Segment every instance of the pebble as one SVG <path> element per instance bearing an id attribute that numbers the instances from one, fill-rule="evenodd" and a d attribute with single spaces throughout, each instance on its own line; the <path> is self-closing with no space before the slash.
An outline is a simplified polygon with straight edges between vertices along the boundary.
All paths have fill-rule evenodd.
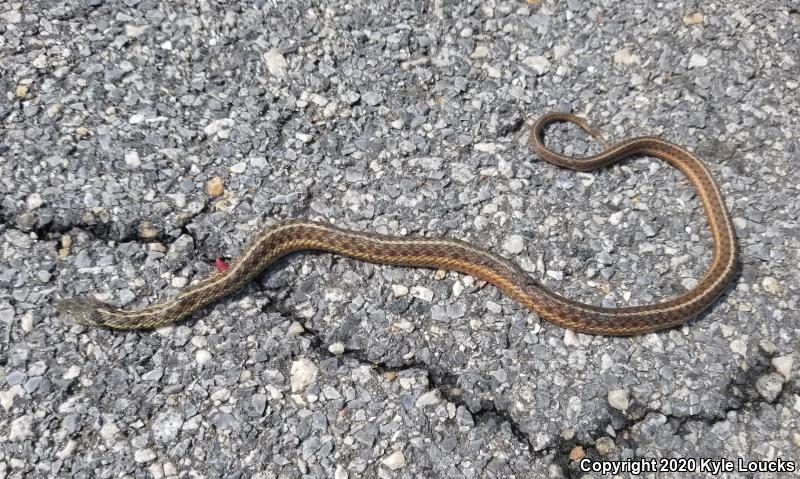
<path id="1" fill-rule="evenodd" d="M 747 351 L 747 344 L 743 339 L 739 338 L 731 341 L 730 345 L 730 349 L 743 357 L 746 357 Z"/>
<path id="2" fill-rule="evenodd" d="M 762 286 L 764 290 L 771 294 L 775 296 L 780 296 L 783 290 L 780 284 L 776 278 L 769 276 L 763 278 L 762 282 Z"/>
<path id="3" fill-rule="evenodd" d="M 775 372 L 771 372 L 760 377 L 756 382 L 756 388 L 762 398 L 770 403 L 774 402 L 782 390 L 784 382 L 784 376 Z"/>
<path id="4" fill-rule="evenodd" d="M 382 463 L 391 470 L 398 470 L 406 466 L 406 459 L 402 451 L 394 451 L 383 459 L 382 458 Z"/>
<path id="5" fill-rule="evenodd" d="M 614 53 L 614 63 L 624 65 L 628 65 L 637 64 L 641 62 L 641 57 L 637 54 L 633 54 L 628 47 L 621 49 Z"/>
<path id="6" fill-rule="evenodd" d="M 263 58 L 267 67 L 268 72 L 273 76 L 279 78 L 285 78 L 288 73 L 288 63 L 283 54 L 276 48 L 272 48 L 263 55 Z"/>
<path id="7" fill-rule="evenodd" d="M 124 158 L 125 164 L 129 167 L 133 168 L 137 168 L 141 166 L 141 161 L 139 155 L 137 151 L 131 150 L 126 153 Z"/>
<path id="8" fill-rule="evenodd" d="M 25 98 L 27 95 L 29 91 L 29 86 L 24 84 L 21 84 L 16 87 L 15 94 L 18 98 Z"/>
<path id="9" fill-rule="evenodd" d="M 145 381 L 158 381 L 163 375 L 163 369 L 159 368 L 156 368 L 142 375 L 142 380 Z"/>
<path id="10" fill-rule="evenodd" d="M 578 462 L 585 457 L 585 452 L 582 446 L 578 445 L 576 445 L 576 446 L 572 448 L 569 454 L 569 456 L 570 460 L 574 462 Z"/>
<path id="11" fill-rule="evenodd" d="M 195 352 L 195 358 L 197 362 L 198 363 L 202 365 L 207 363 L 211 360 L 212 356 L 210 352 L 204 349 L 201 349 Z"/>
<path id="12" fill-rule="evenodd" d="M 230 118 L 221 118 L 211 122 L 203 129 L 207 136 L 215 136 L 221 139 L 225 139 L 229 138 L 231 130 L 235 124 L 234 120 Z"/>
<path id="13" fill-rule="evenodd" d="M 627 410 L 629 406 L 629 391 L 625 389 L 618 389 L 616 390 L 612 390 L 608 392 L 607 399 L 610 406 L 618 410 L 623 411 Z"/>
<path id="14" fill-rule="evenodd" d="M 345 349 L 345 344 L 342 342 L 336 342 L 331 344 L 328 348 L 329 352 L 332 354 L 336 355 L 340 355 L 344 353 Z"/>
<path id="15" fill-rule="evenodd" d="M 148 448 L 140 449 L 134 452 L 134 458 L 135 462 L 140 463 L 149 462 L 157 458 L 156 453 L 152 449 Z"/>
<path id="16" fill-rule="evenodd" d="M 434 389 L 427 392 L 419 397 L 416 402 L 416 406 L 420 408 L 437 404 L 441 401 L 441 394 L 438 389 Z"/>
<path id="17" fill-rule="evenodd" d="M 302 357 L 297 360 L 292 362 L 290 373 L 291 392 L 300 392 L 305 390 L 308 386 L 316 381 L 318 370 L 317 365 L 307 358 Z"/>
<path id="18" fill-rule="evenodd" d="M 410 291 L 411 296 L 422 300 L 430 303 L 433 299 L 434 294 L 432 290 L 421 286 L 413 286 Z"/>
<path id="19" fill-rule="evenodd" d="M 707 66 L 708 60 L 703 56 L 699 54 L 693 53 L 690 57 L 688 64 L 688 68 L 699 68 Z"/>
<path id="20" fill-rule="evenodd" d="M 210 178 L 206 184 L 206 190 L 209 196 L 213 198 L 221 196 L 224 192 L 224 179 L 218 176 Z"/>
<path id="21" fill-rule="evenodd" d="M 76 365 L 71 365 L 68 369 L 63 375 L 63 379 L 72 379 L 76 378 L 80 375 L 81 371 L 80 367 Z"/>
<path id="22" fill-rule="evenodd" d="M 32 425 L 33 423 L 33 417 L 29 415 L 23 415 L 13 420 L 10 425 L 10 428 L 8 432 L 8 440 L 12 442 L 22 441 L 33 435 Z"/>
<path id="23" fill-rule="evenodd" d="M 109 421 L 109 422 L 104 423 L 100 430 L 100 436 L 107 441 L 112 441 L 119 432 L 120 430 L 118 426 L 114 423 Z"/>
<path id="24" fill-rule="evenodd" d="M 349 474 L 347 470 L 344 466 L 340 465 L 337 465 L 335 470 L 334 473 L 334 479 L 347 479 L 349 478 Z"/>
<path id="25" fill-rule="evenodd" d="M 522 252 L 524 247 L 524 243 L 522 237 L 518 235 L 511 235 L 503 244 L 502 246 L 504 250 L 512 254 L 518 254 Z"/>
<path id="26" fill-rule="evenodd" d="M 610 454 L 616 451 L 617 447 L 613 440 L 609 437 L 603 436 L 605 437 L 598 438 L 595 442 L 595 447 L 600 455 L 605 456 Z"/>
<path id="27" fill-rule="evenodd" d="M 153 437 L 158 441 L 165 443 L 169 443 L 177 437 L 184 423 L 184 418 L 178 411 L 167 411 L 157 414 L 151 424 L 151 429 L 153 433 Z"/>
<path id="28" fill-rule="evenodd" d="M 371 106 L 376 106 L 380 104 L 383 100 L 382 95 L 375 91 L 370 91 L 363 94 L 361 98 L 365 101 L 364 102 Z"/>
<path id="29" fill-rule="evenodd" d="M 617 226 L 617 225 L 621 224 L 624 215 L 624 211 L 617 211 L 609 216 L 608 221 L 611 225 Z"/>
<path id="30" fill-rule="evenodd" d="M 550 70 L 550 61 L 543 56 L 531 56 L 525 58 L 522 63 L 527 66 L 534 70 L 539 76 L 543 75 Z"/>
<path id="31" fill-rule="evenodd" d="M 406 286 L 397 284 L 393 284 L 392 287 L 393 294 L 395 298 L 399 298 L 405 296 L 409 294 L 409 290 Z"/>
<path id="32" fill-rule="evenodd" d="M 791 370 L 793 365 L 793 355 L 791 354 L 773 358 L 771 362 L 772 365 L 778 373 L 782 375 L 786 380 L 789 380 L 791 374 Z"/>
<path id="33" fill-rule="evenodd" d="M 704 19 L 704 15 L 703 12 L 698 11 L 687 15 L 683 16 L 683 23 L 688 26 L 695 25 L 702 23 Z"/>
<path id="34" fill-rule="evenodd" d="M 302 324 L 296 321 L 293 321 L 289 326 L 287 330 L 287 335 L 291 336 L 295 336 L 303 334 L 305 332 L 305 328 L 302 325 Z"/>

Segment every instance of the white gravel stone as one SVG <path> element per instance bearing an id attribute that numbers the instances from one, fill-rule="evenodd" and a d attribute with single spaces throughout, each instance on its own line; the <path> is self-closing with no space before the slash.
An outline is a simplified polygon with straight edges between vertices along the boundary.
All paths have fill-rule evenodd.
<path id="1" fill-rule="evenodd" d="M 790 378 L 793 361 L 793 355 L 789 354 L 789 355 L 782 356 L 773 358 L 771 362 L 776 371 L 779 373 L 787 380 Z"/>
<path id="2" fill-rule="evenodd" d="M 610 224 L 615 226 L 619 225 L 622 221 L 624 215 L 624 211 L 617 211 L 609 216 L 608 221 Z"/>
<path id="3" fill-rule="evenodd" d="M 100 433 L 101 437 L 107 441 L 112 441 L 119 432 L 120 430 L 118 426 L 113 422 L 107 422 L 100 428 Z"/>
<path id="4" fill-rule="evenodd" d="M 292 336 L 294 336 L 302 334 L 305 330 L 301 323 L 295 321 L 293 322 L 292 322 L 287 330 L 287 335 Z"/>
<path id="5" fill-rule="evenodd" d="M 730 346 L 731 350 L 744 357 L 746 356 L 747 350 L 747 344 L 743 339 L 739 338 L 731 341 Z"/>
<path id="6" fill-rule="evenodd" d="M 697 53 L 693 53 L 690 58 L 688 64 L 689 68 L 698 68 L 707 66 L 708 62 L 707 58 Z"/>
<path id="7" fill-rule="evenodd" d="M 125 154 L 125 163 L 127 166 L 135 168 L 141 166 L 141 161 L 138 152 L 133 150 L 129 151 Z"/>
<path id="8" fill-rule="evenodd" d="M 782 288 L 780 284 L 776 278 L 769 276 L 763 278 L 762 282 L 762 286 L 767 292 L 776 296 L 780 296 L 782 293 Z"/>
<path id="9" fill-rule="evenodd" d="M 419 286 L 413 286 L 410 291 L 411 296 L 422 300 L 430 303 L 433 299 L 434 294 L 433 291 L 427 288 Z"/>
<path id="10" fill-rule="evenodd" d="M 288 72 L 288 63 L 282 53 L 277 48 L 273 48 L 266 52 L 263 56 L 265 63 L 270 74 L 276 77 L 281 78 L 286 77 Z"/>
<path id="11" fill-rule="evenodd" d="M 134 458 L 135 462 L 140 463 L 149 462 L 157 458 L 156 453 L 152 449 L 148 448 L 140 449 L 134 452 Z"/>
<path id="12" fill-rule="evenodd" d="M 4 409 L 5 411 L 9 411 L 13 405 L 15 397 L 24 394 L 24 389 L 19 384 L 12 386 L 8 391 L 0 391 L 0 404 Z"/>
<path id="13" fill-rule="evenodd" d="M 76 365 L 71 365 L 68 369 L 63 375 L 63 379 L 73 379 L 79 376 L 81 371 L 80 367 Z"/>
<path id="14" fill-rule="evenodd" d="M 335 355 L 341 355 L 345 350 L 345 344 L 342 342 L 336 342 L 331 344 L 328 348 L 329 352 Z"/>
<path id="15" fill-rule="evenodd" d="M 209 361 L 211 360 L 212 356 L 210 352 L 204 349 L 199 349 L 201 350 L 196 351 L 195 356 L 196 361 L 200 364 L 205 364 Z"/>
<path id="16" fill-rule="evenodd" d="M 229 138 L 231 129 L 235 124 L 235 120 L 228 118 L 221 118 L 213 121 L 204 127 L 204 131 L 207 135 L 212 136 L 216 135 L 219 139 L 225 139 Z"/>
<path id="17" fill-rule="evenodd" d="M 409 293 L 409 289 L 406 286 L 397 284 L 393 284 L 392 286 L 392 290 L 395 298 L 397 298 L 405 296 Z"/>
<path id="18" fill-rule="evenodd" d="M 151 429 L 156 440 L 163 442 L 168 442 L 174 440 L 177 436 L 184 422 L 183 417 L 178 411 L 167 411 L 158 414 L 155 419 L 151 424 Z"/>
<path id="19" fill-rule="evenodd" d="M 543 56 L 529 56 L 523 60 L 523 64 L 524 64 L 532 69 L 540 76 L 546 73 L 550 70 L 550 61 Z"/>
<path id="20" fill-rule="evenodd" d="M 290 380 L 292 392 L 300 392 L 306 389 L 311 384 L 315 382 L 318 374 L 318 369 L 317 365 L 307 358 L 302 357 L 292 363 L 290 373 L 291 377 Z"/>
<path id="21" fill-rule="evenodd" d="M 441 401 L 441 397 L 440 392 L 437 388 L 427 392 L 422 395 L 417 399 L 416 404 L 417 407 L 424 407 L 433 405 L 437 404 Z"/>
<path id="22" fill-rule="evenodd" d="M 625 411 L 629 406 L 629 391 L 625 389 L 609 390 L 607 398 L 610 405 L 614 408 L 621 411 Z"/>
<path id="23" fill-rule="evenodd" d="M 570 347 L 579 346 L 579 341 L 577 336 L 575 332 L 570 329 L 565 330 L 563 340 L 565 345 Z"/>
<path id="24" fill-rule="evenodd" d="M 334 479 L 347 479 L 349 478 L 349 474 L 347 470 L 341 465 L 337 465 L 334 474 Z"/>
<path id="25" fill-rule="evenodd" d="M 756 388 L 763 399 L 769 402 L 774 402 L 782 390 L 783 385 L 785 381 L 783 376 L 775 372 L 771 372 L 760 377 L 756 382 Z"/>
<path id="26" fill-rule="evenodd" d="M 512 235 L 503 243 L 503 249 L 508 252 L 512 254 L 518 254 L 522 252 L 524 248 L 524 243 L 522 237 L 518 235 Z"/>
<path id="27" fill-rule="evenodd" d="M 625 65 L 637 64 L 641 62 L 641 57 L 638 55 L 631 52 L 629 48 L 623 48 L 614 53 L 614 63 L 618 64 Z"/>
<path id="28" fill-rule="evenodd" d="M 33 435 L 32 427 L 33 421 L 33 417 L 29 415 L 24 415 L 14 419 L 11 423 L 8 435 L 8 440 L 12 442 L 21 441 Z"/>
<path id="29" fill-rule="evenodd" d="M 398 470 L 402 468 L 406 465 L 406 460 L 404 454 L 400 451 L 394 451 L 394 452 L 385 457 L 382 462 L 385 466 L 391 470 Z"/>

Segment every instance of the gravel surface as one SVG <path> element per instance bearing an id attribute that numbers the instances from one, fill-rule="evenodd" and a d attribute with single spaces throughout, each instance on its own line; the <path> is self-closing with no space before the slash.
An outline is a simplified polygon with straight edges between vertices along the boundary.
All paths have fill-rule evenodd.
<path id="1" fill-rule="evenodd" d="M 800 147 L 800 12 L 792 1 L 692 3 L 541 1 L 389 2 L 180 2 L 83 0 L 0 4 L 0 477 L 228 477 L 232 478 L 485 477 L 596 477 L 580 470 L 581 459 L 714 458 L 800 462 L 800 389 L 797 382 L 800 239 L 797 164 Z M 394 234 L 445 235 L 484 245 L 514 260 L 547 286 L 577 300 L 610 306 L 646 304 L 692 288 L 710 260 L 709 231 L 697 198 L 681 174 L 659 160 L 637 158 L 595 173 L 578 174 L 546 164 L 526 147 L 527 128 L 535 116 L 555 109 L 580 113 L 612 139 L 655 133 L 691 149 L 707 162 L 728 200 L 743 252 L 740 273 L 726 295 L 706 314 L 682 328 L 628 339 L 577 335 L 542 321 L 493 287 L 460 274 L 372 265 L 316 252 L 286 258 L 243 291 L 177 325 L 152 332 L 118 332 L 71 325 L 55 314 L 56 299 L 89 294 L 119 306 L 145 306 L 214 271 L 214 257 L 233 258 L 257 229 L 287 218 L 326 219 L 348 228 Z M 567 126 L 551 129 L 549 143 L 571 155 L 598 150 L 588 137 Z"/>

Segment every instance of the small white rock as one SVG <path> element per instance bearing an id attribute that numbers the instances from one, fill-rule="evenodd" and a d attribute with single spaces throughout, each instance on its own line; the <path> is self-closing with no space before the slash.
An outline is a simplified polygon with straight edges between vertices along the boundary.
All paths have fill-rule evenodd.
<path id="1" fill-rule="evenodd" d="M 615 226 L 620 224 L 623 218 L 624 212 L 622 211 L 617 211 L 609 216 L 608 221 L 610 224 L 615 225 Z"/>
<path id="2" fill-rule="evenodd" d="M 19 385 L 14 385 L 7 391 L 0 391 L 0 404 L 4 409 L 5 411 L 9 411 L 13 405 L 15 395 L 16 396 L 20 396 L 24 394 L 24 389 Z"/>
<path id="3" fill-rule="evenodd" d="M 410 291 L 411 296 L 422 300 L 430 303 L 433 299 L 434 294 L 433 291 L 427 288 L 419 286 L 413 286 Z"/>
<path id="4" fill-rule="evenodd" d="M 524 243 L 522 237 L 518 235 L 512 235 L 503 243 L 503 249 L 508 252 L 512 254 L 518 254 L 523 251 L 524 247 Z"/>
<path id="5" fill-rule="evenodd" d="M 223 139 L 229 138 L 231 128 L 235 125 L 235 121 L 230 118 L 222 118 L 213 121 L 204 127 L 204 131 L 207 135 L 211 136 L 215 135 L 220 138 Z"/>
<path id="6" fill-rule="evenodd" d="M 571 330 L 567 329 L 565 331 L 563 340 L 565 345 L 572 347 L 577 346 L 580 344 L 577 336 L 575 332 Z"/>
<path id="7" fill-rule="evenodd" d="M 331 344 L 328 348 L 329 352 L 332 354 L 336 355 L 340 355 L 344 353 L 345 349 L 345 344 L 342 342 L 336 342 Z"/>
<path id="8" fill-rule="evenodd" d="M 546 73 L 550 70 L 550 63 L 548 59 L 543 56 L 531 56 L 524 59 L 522 63 L 527 66 L 531 68 L 540 76 Z"/>
<path id="9" fill-rule="evenodd" d="M 148 448 L 136 450 L 134 454 L 134 458 L 135 462 L 140 463 L 148 462 L 154 460 L 156 457 L 156 453 L 152 449 Z"/>
<path id="10" fill-rule="evenodd" d="M 10 427 L 8 434 L 8 440 L 12 442 L 21 441 L 33 435 L 32 427 L 33 421 L 33 417 L 29 415 L 24 415 L 12 421 Z"/>
<path id="11" fill-rule="evenodd" d="M 73 379 L 79 376 L 81 371 L 80 367 L 76 365 L 72 365 L 63 375 L 63 379 Z"/>
<path id="12" fill-rule="evenodd" d="M 287 331 L 287 335 L 292 336 L 294 336 L 302 334 L 305 330 L 301 323 L 295 321 L 290 324 L 290 325 Z"/>
<path id="13" fill-rule="evenodd" d="M 347 479 L 349 478 L 349 474 L 347 470 L 341 465 L 337 465 L 334 474 L 334 479 Z"/>
<path id="14" fill-rule="evenodd" d="M 270 74 L 278 78 L 282 78 L 286 77 L 288 70 L 288 63 L 280 51 L 276 48 L 271 49 L 263 55 L 265 63 Z"/>
<path id="15" fill-rule="evenodd" d="M 746 356 L 747 350 L 747 346 L 746 342 L 742 339 L 734 339 L 730 344 L 731 350 L 744 357 Z"/>
<path id="16" fill-rule="evenodd" d="M 479 46 L 476 46 L 472 54 L 471 53 L 471 58 L 476 59 L 480 59 L 487 58 L 489 55 L 489 50 L 486 46 L 482 45 L 477 45 Z"/>
<path id="17" fill-rule="evenodd" d="M 776 296 L 780 296 L 782 292 L 782 288 L 780 284 L 776 278 L 769 276 L 762 279 L 762 286 L 767 292 Z"/>
<path id="18" fill-rule="evenodd" d="M 690 58 L 688 65 L 689 68 L 697 68 L 704 67 L 708 64 L 708 60 L 704 56 L 694 53 L 693 53 Z"/>
<path id="19" fill-rule="evenodd" d="M 614 408 L 621 411 L 625 411 L 629 406 L 629 391 L 624 389 L 619 389 L 617 390 L 613 390 L 608 392 L 607 398 L 610 405 Z"/>
<path id="20" fill-rule="evenodd" d="M 382 458 L 382 462 L 385 466 L 391 470 L 397 470 L 403 468 L 406 464 L 406 460 L 404 454 L 400 451 L 395 451 L 383 459 Z"/>
<path id="21" fill-rule="evenodd" d="M 116 424 L 112 422 L 107 422 L 101 427 L 100 432 L 101 437 L 107 441 L 112 441 L 120 430 Z"/>
<path id="22" fill-rule="evenodd" d="M 441 397 L 439 389 L 433 389 L 420 396 L 415 403 L 417 407 L 424 407 L 433 405 L 437 404 L 441 401 Z"/>
<path id="23" fill-rule="evenodd" d="M 393 284 L 392 287 L 393 293 L 395 298 L 399 298 L 405 296 L 409 293 L 409 289 L 406 286 L 397 284 Z"/>
<path id="24" fill-rule="evenodd" d="M 71 456 L 74 452 L 78 443 L 74 440 L 70 439 L 64 447 L 56 454 L 60 459 L 64 459 Z"/>
<path id="25" fill-rule="evenodd" d="M 317 379 L 318 367 L 309 359 L 302 357 L 292 363 L 290 373 L 291 377 L 290 380 L 292 392 L 300 392 L 304 390 Z"/>
<path id="26" fill-rule="evenodd" d="M 641 62 L 641 58 L 639 55 L 630 53 L 632 52 L 627 48 L 623 48 L 614 53 L 614 63 L 619 64 L 626 65 L 637 64 Z"/>
<path id="27" fill-rule="evenodd" d="M 39 193 L 34 192 L 27 197 L 26 201 L 26 205 L 28 210 L 33 210 L 39 208 L 43 203 L 43 199 Z"/>
<path id="28" fill-rule="evenodd" d="M 793 361 L 793 355 L 789 354 L 789 355 L 782 356 L 773 358 L 771 362 L 776 371 L 779 373 L 787 380 L 790 378 Z"/>
<path id="29" fill-rule="evenodd" d="M 127 166 L 132 167 L 138 167 L 141 165 L 141 161 L 138 152 L 134 151 L 130 151 L 125 154 L 125 162 Z"/>
<path id="30" fill-rule="evenodd" d="M 210 352 L 204 349 L 199 349 L 195 354 L 196 361 L 200 364 L 205 364 L 209 361 L 211 360 L 212 356 Z"/>
<path id="31" fill-rule="evenodd" d="M 553 49 L 553 53 L 554 59 L 558 60 L 562 58 L 568 53 L 570 49 L 568 45 L 558 44 L 560 45 L 555 45 Z"/>

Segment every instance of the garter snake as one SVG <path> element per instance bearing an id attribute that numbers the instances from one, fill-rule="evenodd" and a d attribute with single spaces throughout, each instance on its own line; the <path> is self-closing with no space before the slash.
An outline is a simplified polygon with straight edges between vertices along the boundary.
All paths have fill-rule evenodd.
<path id="1" fill-rule="evenodd" d="M 290 220 L 265 229 L 255 236 L 226 271 L 216 273 L 184 288 L 175 296 L 144 308 L 129 310 L 113 308 L 93 298 L 83 297 L 62 300 L 58 305 L 60 311 L 75 322 L 87 325 L 124 329 L 154 328 L 179 321 L 201 308 L 234 292 L 251 281 L 280 257 L 302 250 L 320 250 L 374 263 L 453 270 L 472 275 L 493 284 L 547 321 L 578 332 L 611 335 L 631 335 L 661 330 L 682 324 L 695 317 L 717 300 L 733 277 L 737 264 L 737 248 L 735 232 L 721 193 L 707 167 L 689 151 L 663 139 L 651 136 L 637 137 L 609 145 L 583 118 L 563 113 L 552 113 L 540 117 L 531 128 L 529 144 L 541 158 L 558 166 L 579 171 L 595 170 L 632 155 L 644 155 L 664 160 L 681 171 L 696 190 L 707 217 L 713 241 L 713 257 L 707 270 L 694 287 L 672 299 L 650 305 L 607 308 L 576 302 L 547 289 L 506 258 L 480 247 L 454 239 L 418 237 L 397 237 L 349 230 L 318 221 Z M 555 121 L 572 122 L 600 142 L 604 149 L 599 154 L 582 157 L 570 157 L 550 150 L 544 145 L 543 128 Z"/>

